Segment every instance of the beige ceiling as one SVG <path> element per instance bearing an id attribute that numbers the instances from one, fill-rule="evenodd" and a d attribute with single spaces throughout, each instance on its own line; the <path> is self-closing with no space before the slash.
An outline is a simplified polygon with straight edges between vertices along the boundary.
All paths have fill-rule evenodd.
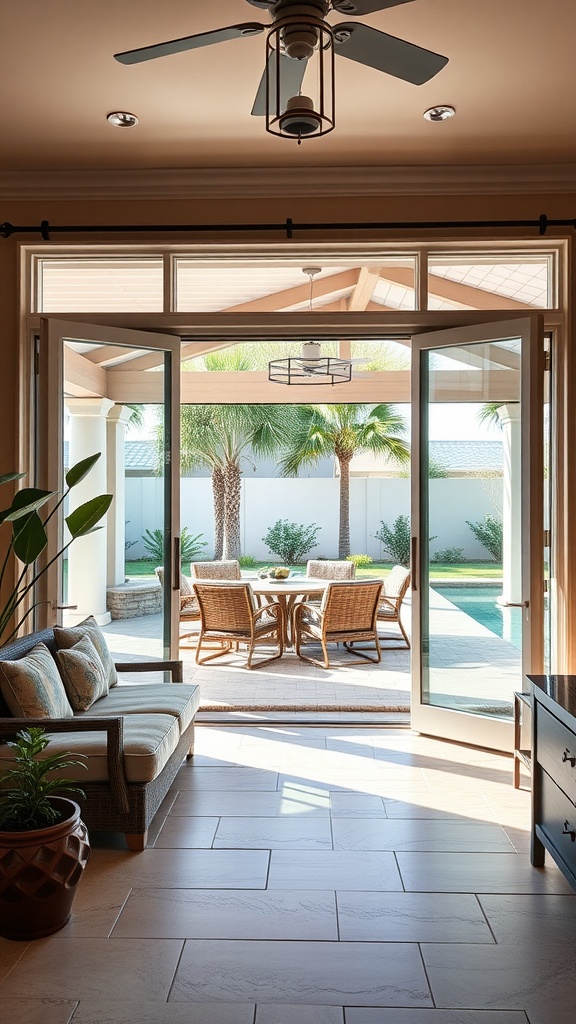
<path id="1" fill-rule="evenodd" d="M 114 52 L 249 21 L 269 22 L 269 15 L 242 0 L 170 0 L 169 4 L 151 0 L 8 0 L 3 4 L 0 127 L 0 170 L 116 170 L 157 168 L 393 166 L 397 165 L 566 164 L 576 161 L 576 14 L 573 0 L 420 0 L 359 19 L 374 27 L 450 57 L 447 66 L 430 82 L 418 88 L 337 55 L 336 60 L 336 130 L 325 138 L 296 142 L 267 135 L 262 119 L 249 114 L 265 60 L 265 35 L 239 39 L 126 68 L 113 60 Z M 108 125 L 104 115 L 118 109 L 135 112 L 141 120 L 137 128 L 121 130 Z M 458 112 L 453 120 L 437 125 L 423 120 L 423 110 L 437 104 L 453 104 Z M 328 20 L 334 24 L 348 19 L 332 11 Z"/>

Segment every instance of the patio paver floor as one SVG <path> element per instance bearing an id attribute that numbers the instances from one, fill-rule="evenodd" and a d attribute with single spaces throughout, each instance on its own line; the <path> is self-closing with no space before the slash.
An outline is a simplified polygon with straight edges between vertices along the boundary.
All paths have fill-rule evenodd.
<path id="1" fill-rule="evenodd" d="M 184 664 L 184 681 L 199 684 L 201 695 L 200 710 L 205 712 L 264 711 L 305 711 L 375 713 L 408 713 L 410 706 L 410 650 L 384 645 L 380 664 L 374 664 L 354 657 L 341 648 L 332 650 L 329 670 L 301 661 L 290 649 L 281 658 L 260 668 L 246 669 L 244 652 L 231 652 L 206 665 L 195 664 L 195 647 L 186 639 L 179 652 Z M 511 705 L 513 691 L 521 685 L 520 652 L 433 591 L 431 614 L 431 651 L 434 661 L 432 685 L 437 701 L 450 706 L 497 708 L 504 702 Z M 114 657 L 123 660 L 161 657 L 161 615 L 116 621 L 104 627 Z M 403 618 L 410 631 L 410 605 L 408 601 L 403 610 Z"/>

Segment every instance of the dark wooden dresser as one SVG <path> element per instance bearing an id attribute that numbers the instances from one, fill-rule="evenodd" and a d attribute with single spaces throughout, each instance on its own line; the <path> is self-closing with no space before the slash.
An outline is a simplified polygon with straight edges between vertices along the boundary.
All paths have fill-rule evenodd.
<path id="1" fill-rule="evenodd" d="M 543 866 L 546 850 L 550 854 L 569 882 L 576 890 L 576 675 L 535 675 L 527 677 L 531 687 L 532 705 L 532 828 L 531 861 L 534 866 Z"/>

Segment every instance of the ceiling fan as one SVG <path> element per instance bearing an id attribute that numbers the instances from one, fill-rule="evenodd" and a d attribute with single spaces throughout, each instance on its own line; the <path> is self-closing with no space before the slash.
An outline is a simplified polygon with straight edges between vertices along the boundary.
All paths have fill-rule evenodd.
<path id="1" fill-rule="evenodd" d="M 268 118 L 266 128 L 275 134 L 293 137 L 325 134 L 334 127 L 333 113 L 318 108 L 326 106 L 333 91 L 333 72 L 330 68 L 334 53 L 416 85 L 426 83 L 446 65 L 448 58 L 359 22 L 347 21 L 333 26 L 325 19 L 332 10 L 339 14 L 362 16 L 414 1 L 412 0 L 279 0 L 246 0 L 251 6 L 271 12 L 272 24 L 267 26 L 257 22 L 248 22 L 114 54 L 116 61 L 129 65 L 242 37 L 249 37 L 268 31 L 266 64 L 251 113 Z M 315 107 L 312 99 L 301 94 L 304 77 L 309 63 L 314 57 L 320 60 L 320 87 Z"/>

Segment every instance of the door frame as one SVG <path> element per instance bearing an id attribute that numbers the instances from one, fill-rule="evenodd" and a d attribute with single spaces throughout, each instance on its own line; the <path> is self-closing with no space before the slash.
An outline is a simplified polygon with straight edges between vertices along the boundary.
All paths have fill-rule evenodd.
<path id="1" fill-rule="evenodd" d="M 169 518 L 166 522 L 170 535 L 170 557 L 165 567 L 164 614 L 164 640 L 165 656 L 178 659 L 179 639 L 179 609 L 180 565 L 175 556 L 179 550 L 180 532 L 180 356 L 181 338 L 170 334 L 114 327 L 97 323 L 46 315 L 40 318 L 38 358 L 38 407 L 36 411 L 37 461 L 37 486 L 53 491 L 60 491 L 64 479 L 62 431 L 64 406 L 64 340 L 68 339 L 130 348 L 159 350 L 166 355 L 166 372 L 164 376 L 164 396 L 169 405 L 169 444 L 165 451 L 165 464 L 169 477 L 166 501 Z M 58 597 L 61 592 L 61 558 L 49 566 L 37 585 L 37 624 L 40 629 L 58 622 Z M 47 550 L 58 550 L 63 524 L 63 515 L 51 519 L 47 528 L 49 541 Z"/>
<path id="2" fill-rule="evenodd" d="M 161 337 L 174 340 L 179 347 L 182 334 L 189 340 L 210 342 L 224 335 L 231 343 L 250 339 L 255 341 L 275 338 L 310 339 L 310 315 L 288 314 L 216 314 L 116 312 L 112 313 L 85 314 L 79 313 L 29 314 L 24 319 L 28 332 L 38 332 L 43 322 L 59 322 L 63 331 L 69 330 L 74 326 L 84 332 L 96 321 L 98 329 L 132 331 L 142 344 L 144 334 L 168 332 Z M 336 336 L 360 340 L 381 336 L 417 338 L 439 330 L 460 329 L 465 330 L 493 322 L 495 314 L 502 325 L 524 319 L 545 319 L 547 329 L 561 329 L 561 323 L 556 313 L 544 313 L 473 310 L 399 311 L 394 312 L 349 314 L 344 318 L 339 314 L 318 312 L 314 314 L 314 334 L 320 340 Z M 22 422 L 21 451 L 26 449 L 25 437 L 29 430 L 29 418 L 25 417 Z M 277 388 L 278 401 L 295 401 L 293 393 L 280 396 L 282 389 Z M 28 361 L 23 348 L 22 364 L 24 372 Z M 323 388 L 322 401 L 327 400 Z M 179 423 L 174 425 L 179 432 Z"/>
<path id="3" fill-rule="evenodd" d="M 544 518 L 542 484 L 543 476 L 543 387 L 545 364 L 544 337 L 544 317 L 540 314 L 528 314 L 494 322 L 420 334 L 412 341 L 411 539 L 412 547 L 412 669 L 411 726 L 416 731 L 460 742 L 509 752 L 513 751 L 513 722 L 422 703 L 422 678 L 421 531 L 422 498 L 421 471 L 423 385 L 420 372 L 420 353 L 429 349 L 501 340 L 512 336 L 510 326 L 514 325 L 523 341 L 521 352 L 521 406 L 524 411 L 521 422 L 522 549 L 521 554 L 522 598 L 528 602 L 528 614 L 523 616 L 522 643 L 522 670 L 517 689 L 525 689 L 524 678 L 528 672 L 542 672 L 544 649 Z"/>

